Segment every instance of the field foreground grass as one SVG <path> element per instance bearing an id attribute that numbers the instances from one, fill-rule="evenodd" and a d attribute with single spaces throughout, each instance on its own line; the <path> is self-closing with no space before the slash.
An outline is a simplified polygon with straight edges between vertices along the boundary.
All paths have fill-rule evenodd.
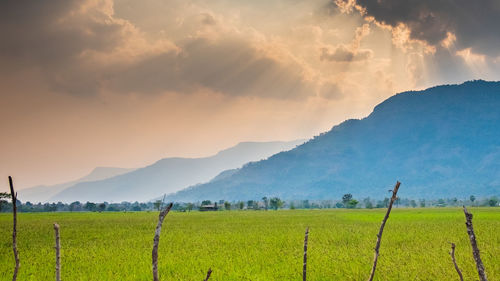
<path id="1" fill-rule="evenodd" d="M 386 209 L 370 210 L 349 210 L 332 209 L 326 210 L 244 211 L 171 213 L 166 217 L 160 241 L 159 258 L 160 280 L 203 280 L 209 267 L 213 270 L 210 280 L 263 280 L 301 280 L 304 231 L 306 227 L 310 226 L 308 258 L 308 280 L 366 280 L 371 268 L 376 236 Z M 57 222 L 61 227 L 62 280 L 152 280 L 151 265 L 152 243 L 158 212 L 107 213 L 21 213 L 18 218 L 18 248 L 20 253 L 21 265 L 18 280 L 54 280 L 55 264 L 53 222 Z M 393 209 L 384 231 L 375 280 L 459 280 L 449 256 L 450 242 L 456 243 L 456 258 L 466 280 L 478 280 L 465 226 L 465 219 L 462 210 L 457 208 L 437 209 Z M 500 208 L 471 208 L 478 243 L 489 280 L 500 280 Z M 11 280 L 14 263 L 11 246 L 12 214 L 0 214 L 0 280 Z"/>

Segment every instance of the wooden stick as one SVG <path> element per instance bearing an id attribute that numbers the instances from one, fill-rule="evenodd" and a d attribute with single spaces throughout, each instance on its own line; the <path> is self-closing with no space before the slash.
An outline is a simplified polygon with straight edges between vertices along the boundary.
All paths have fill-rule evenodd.
<path id="1" fill-rule="evenodd" d="M 306 281 L 307 262 L 307 253 L 308 241 L 309 227 L 306 228 L 304 243 L 304 248 L 303 265 L 303 281 Z"/>
<path id="2" fill-rule="evenodd" d="M 400 182 L 398 180 L 392 192 L 392 196 L 385 216 L 382 222 L 381 226 L 377 235 L 377 240 L 376 245 L 374 249 L 375 250 L 373 266 L 372 267 L 369 279 L 367 280 L 371 281 L 373 280 L 377 264 L 378 257 L 382 234 L 386 223 L 389 217 L 393 204 L 397 198 L 397 193 L 400 186 Z"/>
<path id="3" fill-rule="evenodd" d="M 204 281 L 208 281 L 210 277 L 212 272 L 211 268 L 210 267 L 207 273 L 206 278 L 205 277 Z"/>
<path id="4" fill-rule="evenodd" d="M 152 260 L 153 280 L 155 281 L 159 281 L 158 274 L 158 247 L 161 230 L 163 221 L 165 217 L 168 213 L 173 205 L 173 203 L 170 203 L 164 210 L 160 212 L 158 222 L 155 231 L 154 239 L 154 243 L 152 253 Z"/>
<path id="5" fill-rule="evenodd" d="M 455 255 L 455 247 L 456 247 L 454 243 L 450 243 L 451 245 L 451 251 L 449 253 L 450 255 L 455 268 L 459 276 L 461 281 L 464 281 L 463 276 L 456 262 Z"/>
<path id="6" fill-rule="evenodd" d="M 466 225 L 468 234 L 472 248 L 474 260 L 475 260 L 478 273 L 480 281 L 487 281 L 484 265 L 480 257 L 480 252 L 478 248 L 476 238 L 473 227 L 472 221 L 473 215 L 469 213 L 465 206 L 463 206 L 464 213 L 466 218 Z"/>
<path id="7" fill-rule="evenodd" d="M 12 237 L 13 243 L 12 241 L 14 255 L 15 259 L 15 267 L 12 280 L 14 281 L 17 280 L 17 275 L 19 270 L 20 264 L 19 256 L 17 248 L 17 193 L 14 192 L 13 182 L 11 176 L 9 176 L 9 182 L 12 201 L 13 207 L 13 230 Z"/>
<path id="8" fill-rule="evenodd" d="M 56 223 L 54 223 L 55 237 L 55 242 L 56 260 L 56 268 L 55 266 L 56 274 L 56 281 L 60 281 L 60 271 L 61 267 L 60 262 L 60 244 L 59 225 Z"/>

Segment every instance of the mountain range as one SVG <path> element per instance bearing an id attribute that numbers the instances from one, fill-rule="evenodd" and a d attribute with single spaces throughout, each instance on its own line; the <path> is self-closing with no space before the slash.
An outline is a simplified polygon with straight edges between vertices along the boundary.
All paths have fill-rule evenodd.
<path id="1" fill-rule="evenodd" d="M 291 149 L 305 140 L 296 140 L 285 142 L 278 141 L 270 142 L 243 142 L 209 157 L 197 158 L 165 158 L 145 167 L 121 172 L 115 175 L 110 175 L 104 178 L 92 178 L 86 177 L 77 181 L 54 186 L 33 188 L 19 193 L 19 199 L 23 201 L 41 202 L 70 202 L 77 201 L 84 202 L 88 201 L 97 202 L 147 201 L 162 194 L 175 192 L 191 185 L 208 181 L 216 176 L 224 170 L 237 168 L 248 162 L 262 160 L 278 152 Z"/>
<path id="2" fill-rule="evenodd" d="M 347 192 L 358 198 L 370 197 L 381 198 L 388 196 L 388 192 L 398 179 L 402 184 L 399 195 L 403 197 L 422 198 L 460 197 L 500 195 L 500 82 L 489 82 L 478 80 L 456 85 L 443 85 L 420 91 L 403 92 L 389 98 L 375 107 L 372 113 L 365 118 L 347 120 L 328 131 L 289 151 L 278 153 L 265 160 L 249 163 L 238 169 L 224 172 L 209 182 L 190 187 L 167 196 L 168 201 L 233 200 L 247 200 L 275 196 L 285 199 L 339 199 Z"/>
<path id="3" fill-rule="evenodd" d="M 98 167 L 93 170 L 87 175 L 79 179 L 72 181 L 54 185 L 41 185 L 29 188 L 18 190 L 18 198 L 25 202 L 29 201 L 32 202 L 47 202 L 51 198 L 57 194 L 70 187 L 79 183 L 92 181 L 96 181 L 105 179 L 122 174 L 133 171 L 134 169 L 121 168 L 109 167 Z"/>

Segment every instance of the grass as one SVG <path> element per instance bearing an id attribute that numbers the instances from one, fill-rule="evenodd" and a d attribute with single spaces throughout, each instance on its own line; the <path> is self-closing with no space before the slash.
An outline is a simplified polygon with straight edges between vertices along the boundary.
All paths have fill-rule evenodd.
<path id="1" fill-rule="evenodd" d="M 170 213 L 166 218 L 160 241 L 159 258 L 159 271 L 161 280 L 203 280 L 209 267 L 213 270 L 210 280 L 251 280 L 255 281 L 284 280 L 301 280 L 304 231 L 306 227 L 310 226 L 308 260 L 308 280 L 367 280 L 371 267 L 376 236 L 386 209 L 374 210 L 347 210 L 333 209 L 329 210 L 244 211 Z M 122 213 L 43 213 L 19 214 L 18 238 L 21 266 L 18 280 L 54 280 L 55 263 L 53 222 L 58 222 L 61 227 L 62 280 L 152 280 L 151 265 L 152 240 L 158 214 L 154 212 Z M 478 280 L 465 226 L 463 212 L 457 208 L 437 209 L 394 209 L 384 231 L 375 280 L 458 280 L 449 255 L 450 246 L 448 242 L 457 243 L 456 258 L 466 280 Z M 489 280 L 500 280 L 500 208 L 472 208 L 479 247 Z M 11 214 L 0 214 L 0 280 L 11 280 L 14 261 L 11 246 Z"/>

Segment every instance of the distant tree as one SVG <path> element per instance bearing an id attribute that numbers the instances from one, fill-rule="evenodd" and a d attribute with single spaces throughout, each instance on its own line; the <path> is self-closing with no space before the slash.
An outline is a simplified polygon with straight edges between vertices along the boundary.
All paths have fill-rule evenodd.
<path id="1" fill-rule="evenodd" d="M 239 201 L 238 204 L 240 210 L 242 210 L 244 207 L 244 202 L 243 201 Z"/>
<path id="2" fill-rule="evenodd" d="M 425 199 L 420 199 L 419 202 L 421 208 L 422 206 L 422 208 L 426 206 L 426 204 Z"/>
<path id="3" fill-rule="evenodd" d="M 344 204 L 340 202 L 337 202 L 335 205 L 336 208 L 344 208 Z"/>
<path id="4" fill-rule="evenodd" d="M 97 208 L 99 212 L 101 212 L 105 210 L 106 209 L 106 205 L 105 203 L 101 203 L 99 204 L 98 204 Z"/>
<path id="5" fill-rule="evenodd" d="M 308 209 L 310 208 L 310 205 L 309 200 L 303 200 L 302 202 L 303 208 Z"/>
<path id="6" fill-rule="evenodd" d="M 69 206 L 69 210 L 72 211 L 80 211 L 81 209 L 81 203 L 78 201 L 74 201 L 76 202 L 72 202 Z"/>
<path id="7" fill-rule="evenodd" d="M 259 210 L 260 208 L 259 209 L 259 205 L 258 201 L 254 201 L 253 204 L 253 209 L 255 210 Z"/>
<path id="8" fill-rule="evenodd" d="M 192 203 L 187 203 L 186 207 L 189 212 L 193 210 L 194 204 Z"/>
<path id="9" fill-rule="evenodd" d="M 498 206 L 498 198 L 494 197 L 491 197 L 488 201 L 488 205 L 492 207 L 497 206 Z"/>
<path id="10" fill-rule="evenodd" d="M 438 199 L 438 203 L 437 201 L 438 207 L 445 207 L 446 205 L 446 201 L 445 203 L 444 199 Z"/>
<path id="11" fill-rule="evenodd" d="M 268 210 L 269 202 L 268 198 L 265 196 L 261 198 L 263 199 L 262 200 L 264 204 L 266 212 Z"/>
<path id="12" fill-rule="evenodd" d="M 225 200 L 224 205 L 225 210 L 229 210 L 227 211 L 231 210 L 231 203 L 227 201 L 226 202 Z"/>
<path id="13" fill-rule="evenodd" d="M 247 203 L 247 209 L 253 209 L 254 207 L 254 200 L 248 200 Z"/>
<path id="14" fill-rule="evenodd" d="M 68 209 L 66 209 L 67 206 L 63 203 L 59 201 L 56 205 L 56 210 L 60 211 L 64 211 Z"/>
<path id="15" fill-rule="evenodd" d="M 355 199 L 351 199 L 351 201 L 350 199 L 348 203 L 347 201 L 347 208 L 355 208 L 359 202 L 356 200 Z"/>
<path id="16" fill-rule="evenodd" d="M 107 211 L 113 212 L 120 211 L 120 209 L 118 205 L 119 204 L 109 204 L 107 207 Z"/>
<path id="17" fill-rule="evenodd" d="M 389 200 L 390 202 L 389 198 L 385 197 L 383 201 L 384 206 L 387 208 L 389 205 Z"/>
<path id="18" fill-rule="evenodd" d="M 346 194 L 344 194 L 342 198 L 343 205 L 346 207 L 347 207 L 349 202 L 352 198 L 353 197 L 352 194 L 348 193 Z"/>
<path id="19" fill-rule="evenodd" d="M 476 198 L 474 195 L 470 195 L 470 197 L 469 198 L 472 204 L 473 206 L 474 204 L 474 200 L 475 202 Z"/>
<path id="20" fill-rule="evenodd" d="M 84 209 L 90 211 L 95 211 L 97 206 L 95 205 L 97 204 L 87 201 L 85 205 L 84 204 Z"/>
<path id="21" fill-rule="evenodd" d="M 10 194 L 8 193 L 2 193 L 4 192 L 0 193 L 0 213 L 5 207 L 6 206 L 8 205 L 8 201 L 6 200 L 4 200 L 10 198 Z"/>
<path id="22" fill-rule="evenodd" d="M 417 207 L 417 204 L 415 200 L 411 200 L 410 203 L 411 207 L 413 208 Z"/>
<path id="23" fill-rule="evenodd" d="M 364 199 L 363 198 L 364 205 L 365 203 L 365 208 L 370 209 L 374 208 L 373 207 L 373 205 L 370 198 L 369 197 Z"/>
<path id="24" fill-rule="evenodd" d="M 281 199 L 277 197 L 274 197 L 270 199 L 269 202 L 272 209 L 276 210 L 282 207 L 284 203 Z"/>
<path id="25" fill-rule="evenodd" d="M 211 205 L 211 201 L 209 200 L 203 200 L 201 204 L 202 205 Z"/>
<path id="26" fill-rule="evenodd" d="M 295 206 L 293 202 L 290 203 L 290 208 L 291 210 L 295 210 Z"/>
<path id="27" fill-rule="evenodd" d="M 153 204 L 155 209 L 158 211 L 160 211 L 161 203 L 162 205 L 162 200 L 156 200 Z"/>

